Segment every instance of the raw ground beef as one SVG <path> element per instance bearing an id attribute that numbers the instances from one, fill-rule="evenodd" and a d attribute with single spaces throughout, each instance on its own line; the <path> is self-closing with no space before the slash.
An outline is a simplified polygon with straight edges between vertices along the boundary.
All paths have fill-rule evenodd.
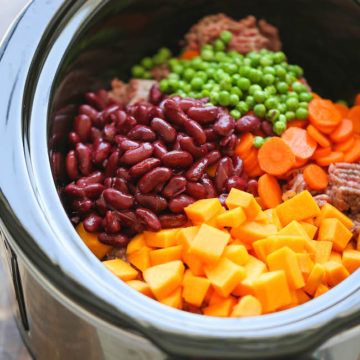
<path id="1" fill-rule="evenodd" d="M 279 37 L 277 28 L 271 25 L 264 20 L 258 20 L 252 15 L 237 21 L 229 17 L 222 13 L 208 16 L 203 18 L 191 28 L 189 32 L 185 36 L 184 44 L 186 49 L 198 50 L 203 45 L 212 42 L 217 39 L 222 31 L 226 30 L 233 33 L 233 37 L 229 44 L 229 49 L 233 49 L 241 53 L 247 53 L 255 50 L 260 50 L 264 48 L 275 51 L 281 50 L 281 44 Z"/>

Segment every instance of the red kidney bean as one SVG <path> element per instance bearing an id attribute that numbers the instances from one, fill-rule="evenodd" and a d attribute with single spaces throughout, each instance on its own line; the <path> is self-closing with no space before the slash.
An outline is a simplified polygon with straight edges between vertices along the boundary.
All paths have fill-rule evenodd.
<path id="1" fill-rule="evenodd" d="M 128 150 L 124 153 L 120 159 L 120 162 L 129 165 L 133 165 L 145 159 L 150 157 L 152 154 L 154 149 L 152 144 L 148 143 L 144 143 L 138 147 L 134 149 Z"/>
<path id="2" fill-rule="evenodd" d="M 113 142 L 114 138 L 115 138 L 116 132 L 117 131 L 114 124 L 112 123 L 110 124 L 106 124 L 103 130 L 104 140 L 109 142 Z"/>
<path id="3" fill-rule="evenodd" d="M 247 184 L 247 191 L 251 193 L 255 196 L 259 195 L 258 194 L 258 182 L 256 180 L 252 179 L 253 180 L 249 180 Z"/>
<path id="4" fill-rule="evenodd" d="M 63 178 L 64 177 L 65 167 L 64 155 L 60 152 L 54 151 L 51 155 L 51 161 L 52 169 L 54 176 L 55 179 L 59 180 Z"/>
<path id="5" fill-rule="evenodd" d="M 140 143 L 133 140 L 125 139 L 121 141 L 119 145 L 120 149 L 124 151 L 135 149 L 139 147 L 140 145 Z"/>
<path id="6" fill-rule="evenodd" d="M 117 210 L 121 210 L 128 209 L 133 206 L 134 201 L 134 197 L 118 190 L 112 188 L 108 188 L 103 191 L 103 196 L 106 203 L 113 208 Z"/>
<path id="7" fill-rule="evenodd" d="M 88 102 L 93 106 L 99 110 L 103 110 L 106 106 L 106 103 L 102 97 L 92 92 L 89 92 L 85 94 L 85 97 L 87 101 Z"/>
<path id="8" fill-rule="evenodd" d="M 183 150 L 188 152 L 195 158 L 199 158 L 204 156 L 207 152 L 207 147 L 203 145 L 200 147 L 195 145 L 193 139 L 190 137 L 186 136 L 184 137 L 180 137 L 179 140 L 180 145 L 182 149 Z"/>
<path id="9" fill-rule="evenodd" d="M 185 130 L 187 133 L 189 135 L 194 139 L 197 144 L 201 145 L 205 143 L 206 141 L 206 136 L 200 124 L 193 120 L 188 120 L 183 123 Z"/>
<path id="10" fill-rule="evenodd" d="M 261 120 L 257 117 L 254 115 L 245 115 L 236 121 L 236 128 L 237 132 L 241 133 L 242 132 L 249 132 L 254 131 L 260 128 Z"/>
<path id="11" fill-rule="evenodd" d="M 134 177 L 142 176 L 143 175 L 148 172 L 154 168 L 159 166 L 161 162 L 159 159 L 155 158 L 151 157 L 153 158 L 148 158 L 132 166 L 129 170 L 129 174 Z"/>
<path id="12" fill-rule="evenodd" d="M 159 218 L 162 228 L 174 228 L 184 226 L 187 222 L 187 217 L 183 214 L 163 214 L 165 215 L 160 215 Z"/>
<path id="13" fill-rule="evenodd" d="M 179 126 L 182 126 L 185 121 L 189 120 L 188 116 L 183 112 L 179 106 L 179 105 L 174 99 L 170 98 L 169 98 L 165 100 L 163 104 L 164 110 L 163 109 L 166 119 Z"/>
<path id="14" fill-rule="evenodd" d="M 190 98 L 180 98 L 176 100 L 179 105 L 180 109 L 186 113 L 187 113 L 190 108 L 194 107 L 198 107 L 202 105 L 200 102 L 200 101 Z M 175 97 L 172 98 L 175 99 Z M 196 120 L 195 118 L 194 120 Z"/>
<path id="15" fill-rule="evenodd" d="M 196 182 L 197 181 L 201 178 L 209 164 L 209 159 L 208 161 L 207 155 L 194 163 L 185 174 L 185 176 L 187 180 Z"/>
<path id="16" fill-rule="evenodd" d="M 136 120 L 139 124 L 145 125 L 149 125 L 152 115 L 152 106 L 148 106 L 141 104 L 137 104 L 139 105 L 135 105 L 135 109 L 133 115 Z"/>
<path id="17" fill-rule="evenodd" d="M 263 132 L 264 132 L 266 136 L 273 136 L 275 135 L 272 128 L 272 124 L 270 122 L 266 121 L 262 121 L 261 124 L 261 128 Z"/>
<path id="18" fill-rule="evenodd" d="M 99 140 L 100 141 L 95 141 L 93 148 L 93 154 L 92 152 L 93 158 L 93 162 L 97 164 L 99 164 L 103 162 L 108 156 L 109 155 L 111 150 L 111 146 L 109 143 Z"/>
<path id="19" fill-rule="evenodd" d="M 179 195 L 185 191 L 187 182 L 184 176 L 174 176 L 168 183 L 164 188 L 161 193 L 167 198 L 172 198 Z"/>
<path id="20" fill-rule="evenodd" d="M 79 200 L 74 200 L 72 203 L 72 209 L 76 211 L 77 213 L 81 215 L 85 215 L 90 211 L 92 210 L 93 206 L 93 201 L 92 201 L 89 199 L 77 199 Z"/>
<path id="21" fill-rule="evenodd" d="M 161 228 L 161 224 L 157 215 L 148 209 L 144 208 L 137 208 L 135 211 L 136 214 L 145 225 L 148 230 L 153 231 L 159 231 Z"/>
<path id="22" fill-rule="evenodd" d="M 116 176 L 125 180 L 128 181 L 132 178 L 131 177 L 128 170 L 122 167 L 119 167 L 116 171 Z"/>
<path id="23" fill-rule="evenodd" d="M 225 190 L 226 180 L 232 175 L 233 171 L 233 165 L 232 160 L 228 157 L 223 157 L 219 162 L 216 169 L 215 180 L 215 184 L 216 188 L 219 193 L 223 192 Z"/>
<path id="24" fill-rule="evenodd" d="M 125 135 L 121 134 L 117 134 L 114 139 L 116 144 L 120 147 L 121 147 L 121 143 L 125 140 L 133 142 L 132 141 L 134 140 L 129 140 Z M 126 150 L 128 150 L 127 148 Z"/>
<path id="25" fill-rule="evenodd" d="M 92 121 L 96 121 L 97 117 L 99 116 L 99 112 L 91 106 L 86 104 L 79 106 L 79 114 L 83 114 L 89 117 Z"/>
<path id="26" fill-rule="evenodd" d="M 215 123 L 213 128 L 216 132 L 217 133 L 222 136 L 226 136 L 230 134 L 233 130 L 235 126 L 235 122 L 233 118 L 229 115 L 228 114 L 224 114 L 219 117 L 219 118 Z"/>
<path id="27" fill-rule="evenodd" d="M 182 194 L 178 196 L 169 201 L 169 210 L 174 213 L 180 213 L 184 211 L 184 208 L 191 204 L 195 201 L 195 199 L 185 194 Z"/>
<path id="28" fill-rule="evenodd" d="M 215 130 L 213 129 L 215 128 L 207 128 L 209 129 L 204 129 L 204 130 L 206 137 L 206 141 L 209 142 L 217 142 L 219 137 L 219 136 Z"/>
<path id="29" fill-rule="evenodd" d="M 125 125 L 127 119 L 127 115 L 125 111 L 121 110 L 118 110 L 116 111 L 110 115 L 111 120 L 113 121 L 117 130 L 121 131 Z"/>
<path id="30" fill-rule="evenodd" d="M 123 225 L 132 229 L 137 233 L 142 232 L 144 229 L 143 225 L 142 225 L 134 211 L 120 211 L 116 213 Z"/>
<path id="31" fill-rule="evenodd" d="M 228 194 L 224 193 L 222 195 L 221 193 L 218 197 L 218 198 L 220 202 L 223 206 L 226 206 L 226 200 L 228 196 Z"/>
<path id="32" fill-rule="evenodd" d="M 65 194 L 72 197 L 77 197 L 81 198 L 85 197 L 85 193 L 84 188 L 77 185 L 73 183 L 66 185 L 64 189 Z"/>
<path id="33" fill-rule="evenodd" d="M 165 119 L 165 115 L 163 109 L 158 106 L 156 106 L 155 108 L 154 106 L 153 112 L 153 116 L 158 118 Z"/>
<path id="34" fill-rule="evenodd" d="M 65 162 L 66 168 L 66 172 L 68 176 L 71 180 L 74 180 L 78 178 L 79 177 L 78 166 L 78 162 L 75 151 L 74 150 L 70 150 L 67 155 L 66 158 Z"/>
<path id="35" fill-rule="evenodd" d="M 151 210 L 156 213 L 159 213 L 166 209 L 168 205 L 166 199 L 156 194 L 136 194 L 135 197 L 136 201 L 142 206 Z"/>
<path id="36" fill-rule="evenodd" d="M 100 196 L 100 195 L 104 189 L 104 187 L 102 184 L 96 183 L 92 183 L 94 184 L 89 184 L 84 187 L 83 189 L 85 196 L 91 199 L 94 199 Z"/>
<path id="37" fill-rule="evenodd" d="M 133 140 L 148 141 L 153 141 L 156 139 L 156 135 L 153 130 L 149 127 L 144 125 L 137 125 L 131 129 L 128 134 L 128 138 Z"/>
<path id="38" fill-rule="evenodd" d="M 245 191 L 247 186 L 247 181 L 243 178 L 239 176 L 235 175 L 236 176 L 229 177 L 226 181 L 226 188 L 227 192 L 230 192 L 231 189 L 234 188 Z"/>
<path id="39" fill-rule="evenodd" d="M 240 157 L 236 156 L 235 155 L 232 159 L 233 163 L 233 174 L 236 176 L 241 176 L 243 171 L 243 161 Z"/>
<path id="40" fill-rule="evenodd" d="M 154 150 L 153 150 L 155 157 L 159 158 L 160 160 L 168 151 L 165 145 L 160 141 L 157 141 L 153 143 Z"/>
<path id="41" fill-rule="evenodd" d="M 99 231 L 101 229 L 102 225 L 102 218 L 96 214 L 92 213 L 85 218 L 83 222 L 83 225 L 86 231 L 93 233 L 95 233 Z"/>
<path id="42" fill-rule="evenodd" d="M 112 104 L 108 106 L 101 112 L 101 117 L 103 118 L 105 122 L 109 121 L 111 118 L 111 114 L 112 114 L 118 110 L 120 110 L 120 106 L 117 104 Z"/>
<path id="43" fill-rule="evenodd" d="M 209 198 L 215 198 L 217 195 L 217 193 L 214 185 L 212 180 L 206 174 L 201 178 L 201 182 L 205 189 L 207 194 L 206 197 Z"/>
<path id="44" fill-rule="evenodd" d="M 122 179 L 124 178 L 114 177 L 109 177 L 104 180 L 104 186 L 107 188 L 113 188 L 120 191 L 124 193 L 129 193 L 129 191 L 126 180 Z"/>
<path id="45" fill-rule="evenodd" d="M 217 147 L 215 143 L 206 142 L 208 143 L 204 144 L 205 147 L 206 145 L 207 152 L 210 152 L 216 149 Z"/>
<path id="46" fill-rule="evenodd" d="M 94 142 L 100 140 L 102 138 L 102 134 L 101 130 L 100 130 L 97 128 L 93 126 L 91 129 L 90 134 L 90 138 L 91 142 Z"/>
<path id="47" fill-rule="evenodd" d="M 79 142 L 76 146 L 76 155 L 78 160 L 80 172 L 84 175 L 86 176 L 90 174 L 92 170 L 91 153 L 89 147 Z"/>
<path id="48" fill-rule="evenodd" d="M 105 214 L 107 210 L 107 206 L 102 196 L 95 201 L 95 207 L 97 211 L 101 216 L 105 216 Z"/>
<path id="49" fill-rule="evenodd" d="M 71 147 L 75 147 L 77 143 L 79 143 L 81 140 L 79 135 L 75 132 L 70 132 L 68 135 L 68 140 L 69 144 Z"/>
<path id="50" fill-rule="evenodd" d="M 104 219 L 103 220 L 103 226 L 106 233 L 111 234 L 115 234 L 119 232 L 120 232 L 121 228 L 120 220 L 118 218 L 115 214 L 115 213 L 111 211 L 107 211 Z"/>
<path id="51" fill-rule="evenodd" d="M 177 134 L 175 129 L 166 121 L 160 118 L 155 117 L 151 122 L 151 127 L 158 135 L 160 137 L 167 143 L 172 143 L 175 141 L 176 137 Z"/>
<path id="52" fill-rule="evenodd" d="M 217 119 L 218 111 L 218 107 L 212 106 L 208 106 L 206 107 L 192 107 L 188 109 L 187 113 L 190 118 L 200 123 L 201 124 L 207 124 L 212 123 Z"/>
<path id="53" fill-rule="evenodd" d="M 206 198 L 207 196 L 207 191 L 205 187 L 202 184 L 194 182 L 187 182 L 186 187 L 186 193 L 195 199 L 199 199 Z"/>
<path id="54" fill-rule="evenodd" d="M 105 175 L 106 177 L 113 176 L 117 169 L 119 161 L 120 153 L 118 150 L 116 150 L 112 152 L 112 153 L 108 159 L 108 160 L 105 167 Z"/>
<path id="55" fill-rule="evenodd" d="M 218 162 L 221 157 L 221 155 L 219 151 L 218 150 L 214 150 L 206 155 L 206 157 L 208 161 L 208 166 L 212 165 L 217 162 Z"/>
<path id="56" fill-rule="evenodd" d="M 101 243 L 115 247 L 123 247 L 127 245 L 130 240 L 129 239 L 127 236 L 120 234 L 113 234 L 111 235 L 104 232 L 98 235 L 98 238 Z"/>
<path id="57" fill-rule="evenodd" d="M 158 84 L 154 84 L 151 88 L 149 94 L 149 101 L 154 105 L 158 105 L 162 99 L 163 97 L 163 95 L 159 88 Z"/>
<path id="58" fill-rule="evenodd" d="M 167 153 L 161 158 L 161 162 L 167 167 L 174 168 L 186 168 L 192 164 L 193 162 L 193 158 L 191 154 L 189 152 L 183 151 L 174 150 Z"/>
<path id="59" fill-rule="evenodd" d="M 233 156 L 234 154 L 236 145 L 238 140 L 235 134 L 232 134 L 225 137 L 220 141 L 220 146 L 222 147 L 222 151 L 224 155 Z"/>
<path id="60" fill-rule="evenodd" d="M 90 135 L 91 128 L 92 126 L 92 122 L 89 116 L 84 114 L 80 114 L 75 118 L 74 123 L 74 130 L 79 136 L 82 142 L 83 141 L 87 141 Z"/>
<path id="61" fill-rule="evenodd" d="M 169 169 L 165 167 L 157 167 L 141 177 L 138 183 L 138 187 L 142 194 L 143 193 L 148 193 L 152 191 L 159 185 L 161 185 L 165 183 L 170 179 L 172 175 L 172 171 Z"/>

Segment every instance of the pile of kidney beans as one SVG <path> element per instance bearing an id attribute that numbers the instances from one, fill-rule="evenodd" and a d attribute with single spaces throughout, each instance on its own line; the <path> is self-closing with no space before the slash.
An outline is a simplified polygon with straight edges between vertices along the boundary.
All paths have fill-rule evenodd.
<path id="1" fill-rule="evenodd" d="M 235 122 L 226 109 L 220 107 L 205 105 L 207 99 L 200 100 L 176 97 L 164 97 L 155 85 L 151 90 L 148 101 L 126 106 L 109 101 L 105 91 L 85 94 L 86 104 L 81 105 L 73 123 L 73 130 L 68 134 L 70 147 L 66 157 L 66 171 L 70 181 L 62 188 L 61 195 L 74 222 L 83 221 L 86 231 L 99 233 L 98 237 L 101 242 L 115 246 L 125 246 L 131 236 L 144 230 L 158 231 L 162 228 L 171 228 L 185 225 L 188 221 L 182 209 L 198 199 L 218 197 L 223 200 L 232 187 L 256 193 L 257 189 L 257 180 L 250 180 L 243 171 L 242 160 L 234 154 L 239 132 L 253 130 L 260 126 L 260 120 L 250 115 Z M 216 166 L 215 177 L 210 177 L 206 171 L 212 165 Z"/>

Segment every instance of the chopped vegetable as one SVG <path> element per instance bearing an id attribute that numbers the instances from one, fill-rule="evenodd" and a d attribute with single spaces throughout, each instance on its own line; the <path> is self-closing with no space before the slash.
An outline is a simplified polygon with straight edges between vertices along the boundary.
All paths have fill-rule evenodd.
<path id="1" fill-rule="evenodd" d="M 316 158 L 316 161 L 318 165 L 323 166 L 327 166 L 333 163 L 340 162 L 344 159 L 344 154 L 341 152 L 336 152 L 334 151 L 329 154 L 325 156 Z"/>
<path id="2" fill-rule="evenodd" d="M 283 133 L 281 137 L 287 145 L 288 145 L 295 156 L 300 159 L 309 159 L 313 154 L 316 149 L 317 145 L 315 140 L 311 137 L 309 135 L 307 131 L 303 129 L 293 127 L 288 129 Z"/>
<path id="3" fill-rule="evenodd" d="M 343 119 L 340 123 L 330 135 L 331 140 L 338 143 L 338 142 L 342 142 L 348 140 L 353 134 L 353 123 L 351 120 L 347 119 Z"/>
<path id="4" fill-rule="evenodd" d="M 309 104 L 309 119 L 312 125 L 319 129 L 327 128 L 327 130 L 322 132 L 328 133 L 332 132 L 331 130 L 335 129 L 340 123 L 342 119 L 341 113 L 339 112 L 331 101 L 322 99 L 313 99 Z"/>
<path id="5" fill-rule="evenodd" d="M 258 189 L 259 195 L 263 204 L 264 204 L 266 208 L 274 208 L 282 202 L 282 192 L 279 184 L 277 180 L 274 176 L 268 174 L 264 174 L 259 178 L 258 183 Z"/>
<path id="6" fill-rule="evenodd" d="M 325 135 L 324 135 L 319 131 L 312 125 L 309 125 L 306 130 L 310 137 L 318 143 L 318 145 L 324 148 L 330 147 L 331 145 L 330 141 L 329 141 Z"/>
<path id="7" fill-rule="evenodd" d="M 304 179 L 309 188 L 313 190 L 324 190 L 328 185 L 328 176 L 326 172 L 319 166 L 314 164 L 308 164 L 304 169 L 303 173 Z"/>

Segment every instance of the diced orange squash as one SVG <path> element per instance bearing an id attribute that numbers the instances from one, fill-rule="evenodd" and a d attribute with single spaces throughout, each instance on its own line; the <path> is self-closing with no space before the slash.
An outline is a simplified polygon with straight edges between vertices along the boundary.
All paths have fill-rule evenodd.
<path id="1" fill-rule="evenodd" d="M 294 251 L 287 247 L 284 247 L 273 252 L 267 256 L 266 261 L 270 271 L 283 270 L 285 271 L 289 285 L 292 289 L 299 289 L 305 285 L 304 279 L 299 265 L 296 254 Z"/>
<path id="2" fill-rule="evenodd" d="M 273 235 L 277 232 L 276 226 L 272 224 L 260 224 L 254 221 L 250 221 L 243 224 L 236 228 L 232 228 L 231 233 L 232 236 L 241 240 L 248 243 L 252 243 L 257 240 L 265 238 L 268 236 Z"/>
<path id="3" fill-rule="evenodd" d="M 321 222 L 325 219 L 330 218 L 337 218 L 346 228 L 350 230 L 353 226 L 354 225 L 352 220 L 336 208 L 327 202 L 321 209 L 320 213 L 317 217 L 315 223 L 316 226 L 320 226 Z"/>
<path id="4" fill-rule="evenodd" d="M 231 313 L 231 317 L 243 317 L 256 316 L 261 315 L 262 311 L 262 307 L 260 301 L 255 297 L 251 295 L 247 295 L 247 296 L 242 297 L 239 301 L 233 308 L 232 312 Z"/>
<path id="5" fill-rule="evenodd" d="M 310 217 L 312 218 L 305 219 L 299 222 L 302 224 L 302 223 L 306 223 L 317 226 L 315 224 L 315 219 L 314 217 Z"/>
<path id="6" fill-rule="evenodd" d="M 221 317 L 229 317 L 234 306 L 236 302 L 235 298 L 229 297 L 231 298 L 227 298 L 222 301 L 204 308 L 203 311 L 204 315 L 210 316 Z"/>
<path id="7" fill-rule="evenodd" d="M 264 273 L 260 275 L 254 282 L 255 295 L 262 305 L 263 313 L 266 313 L 274 311 L 284 306 L 291 304 L 292 300 L 289 287 L 287 281 L 285 272 L 282 270 Z"/>
<path id="8" fill-rule="evenodd" d="M 270 253 L 279 249 L 283 247 L 287 247 L 293 250 L 294 252 L 299 253 L 303 252 L 307 243 L 305 239 L 305 238 L 299 236 L 283 235 L 279 235 L 281 234 L 277 235 L 270 236 L 266 239 L 271 240 L 271 245 L 269 249 L 269 253 Z"/>
<path id="9" fill-rule="evenodd" d="M 147 231 L 143 232 L 147 246 L 151 247 L 164 248 L 177 245 L 177 233 L 180 229 L 165 229 L 157 232 L 153 232 Z"/>
<path id="10" fill-rule="evenodd" d="M 178 246 L 174 246 L 150 251 L 150 261 L 152 266 L 168 262 L 175 260 L 181 260 L 182 256 L 182 246 L 180 245 L 176 245 Z"/>
<path id="11" fill-rule="evenodd" d="M 230 209 L 236 208 L 237 207 L 241 207 L 245 211 L 246 217 L 250 220 L 255 218 L 261 210 L 260 206 L 252 194 L 236 189 L 237 188 L 232 188 L 225 202 L 226 206 Z"/>
<path id="12" fill-rule="evenodd" d="M 183 246 L 183 250 L 184 254 L 189 248 L 193 240 L 198 232 L 200 228 L 200 226 L 189 226 L 191 227 L 187 227 L 179 229 L 176 240 L 177 244 L 181 245 Z"/>
<path id="13" fill-rule="evenodd" d="M 320 284 L 316 291 L 314 295 L 314 299 L 315 298 L 319 296 L 322 295 L 328 291 L 330 290 L 329 287 L 323 284 Z"/>
<path id="14" fill-rule="evenodd" d="M 106 245 L 102 243 L 98 240 L 97 234 L 88 232 L 85 229 L 82 222 L 81 222 L 77 225 L 76 230 L 78 234 L 85 244 L 89 249 L 98 259 L 102 259 L 112 248 L 112 246 Z"/>
<path id="15" fill-rule="evenodd" d="M 251 244 L 245 242 L 239 239 L 235 239 L 231 238 L 230 243 L 230 244 L 235 245 L 243 245 L 248 251 L 252 249 L 252 248 Z"/>
<path id="16" fill-rule="evenodd" d="M 153 293 L 158 300 L 163 299 L 170 295 L 174 291 L 181 285 L 183 278 L 184 270 L 184 266 L 182 262 L 177 260 L 171 262 L 154 266 L 147 269 L 143 272 L 144 279 L 149 285 Z"/>
<path id="17" fill-rule="evenodd" d="M 181 309 L 182 307 L 182 291 L 181 287 L 179 287 L 167 296 L 159 300 L 161 303 L 166 305 L 177 309 Z"/>
<path id="18" fill-rule="evenodd" d="M 280 204 L 276 208 L 277 213 L 282 224 L 284 226 L 288 224 L 294 220 L 298 221 L 317 216 L 320 214 L 320 209 L 316 202 L 309 192 L 305 190 L 291 198 Z"/>
<path id="19" fill-rule="evenodd" d="M 199 258 L 198 259 L 196 255 L 188 253 L 183 254 L 182 258 L 185 264 L 187 265 L 194 275 L 198 276 L 202 276 L 205 275 L 204 269 L 204 265 Z"/>
<path id="20" fill-rule="evenodd" d="M 257 258 L 265 262 L 266 260 L 267 255 L 271 252 L 271 247 L 273 240 L 269 238 L 258 240 L 254 242 L 253 242 L 252 246 Z"/>
<path id="21" fill-rule="evenodd" d="M 357 270 L 360 266 L 360 251 L 349 249 L 350 250 L 345 250 L 342 255 L 342 261 L 347 270 L 351 273 L 352 273 Z"/>
<path id="22" fill-rule="evenodd" d="M 296 294 L 296 290 L 290 289 L 291 301 L 291 303 L 285 306 L 280 307 L 278 310 L 286 310 L 294 307 L 298 305 L 299 303 L 298 298 Z"/>
<path id="23" fill-rule="evenodd" d="M 126 253 L 127 255 L 132 253 L 146 246 L 145 238 L 143 233 L 138 234 L 132 238 L 128 244 L 126 249 Z"/>
<path id="24" fill-rule="evenodd" d="M 250 255 L 248 262 L 244 266 L 246 276 L 245 279 L 240 282 L 236 287 L 233 292 L 234 295 L 239 296 L 243 296 L 251 294 L 252 296 L 254 293 L 254 287 L 253 283 L 259 276 L 267 271 L 267 267 L 266 267 L 265 263 L 259 260 L 255 257 Z"/>
<path id="25" fill-rule="evenodd" d="M 300 223 L 303 228 L 309 237 L 310 239 L 314 239 L 315 235 L 316 234 L 318 229 L 317 226 L 314 225 L 307 222 L 301 221 Z"/>
<path id="26" fill-rule="evenodd" d="M 210 285 L 208 290 L 203 301 L 204 306 L 205 305 L 209 305 L 211 299 L 214 294 L 217 294 L 211 285 Z"/>
<path id="27" fill-rule="evenodd" d="M 329 258 L 329 261 L 335 261 L 342 264 L 342 261 L 341 254 L 337 252 L 333 251 L 332 251 Z"/>
<path id="28" fill-rule="evenodd" d="M 299 305 L 305 303 L 310 300 L 312 299 L 307 295 L 305 291 L 301 289 L 297 289 L 296 291 L 295 289 L 295 294 L 297 298 L 297 301 Z"/>
<path id="29" fill-rule="evenodd" d="M 219 226 L 217 222 L 217 217 L 226 212 L 227 211 L 223 206 L 222 209 L 216 214 L 218 215 L 216 215 L 210 219 L 204 222 L 204 224 L 206 224 L 210 226 L 216 227 L 218 228 Z"/>
<path id="30" fill-rule="evenodd" d="M 225 231 L 223 231 L 205 224 L 202 224 L 198 232 L 193 240 L 189 249 L 189 254 L 193 254 L 197 256 L 200 260 L 208 264 L 212 264 L 217 262 L 220 258 L 224 250 L 230 239 L 230 234 Z"/>
<path id="31" fill-rule="evenodd" d="M 233 209 L 225 211 L 225 212 L 221 214 L 216 217 L 216 222 L 218 227 L 237 227 L 246 221 L 246 216 L 244 210 L 240 207 L 238 207 Z"/>
<path id="32" fill-rule="evenodd" d="M 224 257 L 214 266 L 205 268 L 205 273 L 211 284 L 217 292 L 221 295 L 225 297 L 229 295 L 240 282 L 240 281 L 244 279 L 246 275 L 244 268 L 234 263 L 228 259 Z"/>
<path id="33" fill-rule="evenodd" d="M 119 278 L 124 281 L 135 280 L 138 275 L 138 271 L 134 269 L 131 265 L 124 261 L 118 258 L 116 259 L 103 261 L 103 263 L 106 267 L 109 270 L 115 275 Z"/>
<path id="34" fill-rule="evenodd" d="M 298 221 L 292 221 L 289 223 L 281 229 L 278 233 L 280 235 L 284 235 L 297 236 L 302 237 L 306 239 L 311 240 L 311 239 L 308 234 L 303 227 Z"/>
<path id="35" fill-rule="evenodd" d="M 353 243 L 355 242 L 350 241 L 345 248 L 344 251 L 347 250 L 356 250 L 355 246 L 357 245 Z"/>
<path id="36" fill-rule="evenodd" d="M 264 211 L 261 210 L 254 218 L 253 221 L 263 224 L 269 224 L 270 222 L 269 218 L 268 217 L 264 212 Z"/>
<path id="37" fill-rule="evenodd" d="M 205 199 L 199 200 L 188 206 L 184 209 L 186 214 L 191 221 L 195 224 L 203 223 L 211 219 L 220 213 L 223 209 L 223 208 L 220 202 L 217 198 L 212 198 L 210 199 Z"/>
<path id="38" fill-rule="evenodd" d="M 314 295 L 319 286 L 322 282 L 324 278 L 325 272 L 324 266 L 321 264 L 315 264 L 306 282 L 304 289 L 305 292 L 312 296 Z"/>
<path id="39" fill-rule="evenodd" d="M 202 304 L 210 286 L 210 281 L 206 278 L 194 276 L 187 276 L 183 282 L 183 291 L 182 295 L 184 300 L 188 303 L 192 305 L 200 307 Z"/>
<path id="40" fill-rule="evenodd" d="M 310 254 L 306 253 L 298 253 L 296 254 L 300 269 L 302 274 L 304 278 L 306 281 L 313 268 L 314 264 L 314 263 L 311 258 Z"/>
<path id="41" fill-rule="evenodd" d="M 135 290 L 149 297 L 153 298 L 153 295 L 149 286 L 146 282 L 139 280 L 129 280 L 131 281 L 127 281 L 126 283 Z"/>
<path id="42" fill-rule="evenodd" d="M 134 266 L 138 269 L 142 271 L 143 271 L 150 267 L 151 266 L 150 259 L 150 248 L 146 246 L 127 255 L 127 260 Z"/>
<path id="43" fill-rule="evenodd" d="M 357 239 L 357 243 L 356 248 L 359 252 L 360 250 L 360 232 Z"/>
<path id="44" fill-rule="evenodd" d="M 325 275 L 327 284 L 332 287 L 335 286 L 345 279 L 349 276 L 349 272 L 348 271 L 343 264 L 341 264 L 335 261 L 329 261 L 323 264 L 323 265 L 325 269 Z"/>
<path id="45" fill-rule="evenodd" d="M 332 249 L 333 243 L 330 241 L 321 241 L 317 240 L 319 241 L 312 241 L 312 243 L 315 247 L 316 251 L 315 250 L 314 258 L 315 262 L 320 263 L 324 263 L 328 261 L 329 260 Z"/>
<path id="46" fill-rule="evenodd" d="M 270 223 L 274 224 L 277 228 L 279 231 L 282 227 L 282 225 L 277 214 L 276 209 L 268 209 L 264 211 L 264 213 L 268 218 L 270 222 Z"/>
<path id="47" fill-rule="evenodd" d="M 247 249 L 242 245 L 235 245 L 231 244 L 231 245 L 226 246 L 224 250 L 223 256 L 234 262 L 236 264 L 241 266 L 246 264 L 247 263 L 249 259 L 249 255 Z"/>
<path id="48" fill-rule="evenodd" d="M 326 218 L 321 221 L 318 236 L 318 240 L 325 241 L 332 241 L 334 250 L 339 251 L 343 251 L 346 246 L 350 240 L 352 236 L 352 232 L 345 227 L 341 221 L 336 218 Z"/>
<path id="49" fill-rule="evenodd" d="M 227 299 L 227 297 L 221 296 L 219 293 L 214 290 L 209 301 L 209 305 L 213 305 L 223 301 Z M 215 289 L 212 286 L 210 287 L 213 289 Z"/>

